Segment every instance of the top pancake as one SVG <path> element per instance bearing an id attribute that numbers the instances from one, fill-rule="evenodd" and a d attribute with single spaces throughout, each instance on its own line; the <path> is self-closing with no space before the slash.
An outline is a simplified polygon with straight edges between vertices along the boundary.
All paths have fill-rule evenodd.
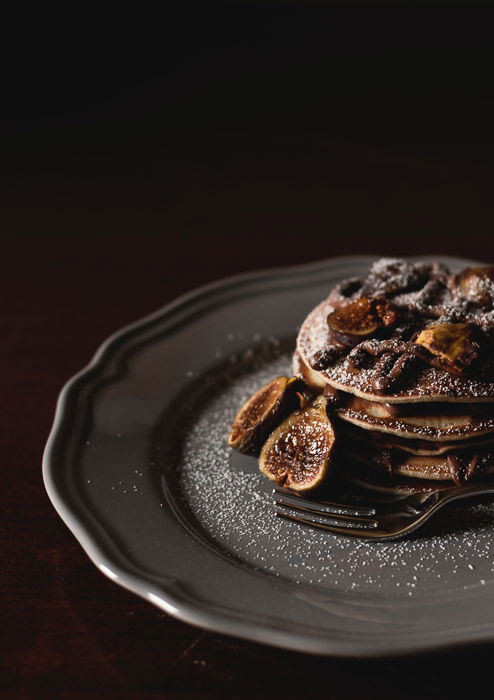
<path id="1" fill-rule="evenodd" d="M 474 373 L 469 372 L 467 376 L 421 362 L 389 393 L 377 393 L 373 385 L 376 375 L 373 357 L 370 366 L 357 368 L 348 361 L 348 355 L 360 346 L 347 349 L 322 369 L 314 366 L 318 353 L 339 347 L 330 341 L 327 317 L 333 310 L 362 296 L 370 298 L 386 298 L 399 309 L 403 309 L 419 328 L 426 328 L 435 323 L 468 323 L 477 325 L 487 339 L 491 337 L 494 326 L 494 284 L 492 290 L 492 303 L 477 305 L 451 284 L 452 277 L 447 269 L 438 264 L 417 263 L 413 264 L 400 260 L 382 259 L 373 265 L 368 277 L 363 280 L 347 280 L 336 287 L 307 317 L 299 330 L 296 352 L 315 382 L 320 386 L 327 385 L 365 399 L 385 403 L 444 402 L 482 402 L 494 400 L 494 353 L 487 354 Z M 388 333 L 388 339 L 401 341 L 400 328 Z M 384 340 L 371 337 L 370 342 L 377 345 Z"/>

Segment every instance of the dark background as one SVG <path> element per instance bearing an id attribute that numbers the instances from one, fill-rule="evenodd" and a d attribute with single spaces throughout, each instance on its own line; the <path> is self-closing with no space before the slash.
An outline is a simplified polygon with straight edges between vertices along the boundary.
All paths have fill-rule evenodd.
<path id="1" fill-rule="evenodd" d="M 255 695 L 297 697 L 315 694 L 320 682 L 327 698 L 411 697 L 466 693 L 474 676 L 480 685 L 490 677 L 491 645 L 397 660 L 364 661 L 322 659 L 267 648 L 194 629 L 168 617 L 101 577 L 50 506 L 40 480 L 41 456 L 61 384 L 84 365 L 105 336 L 197 285 L 245 270 L 303 262 L 347 253 L 401 254 L 444 253 L 494 261 L 492 15 L 490 6 L 353 5 L 345 7 L 311 3 L 182 4 L 159 19 L 134 8 L 107 16 L 82 6 L 48 16 L 46 8 L 4 24 L 1 94 L 0 213 L 5 394 L 2 440 L 3 525 L 1 682 L 6 696 L 108 696 Z"/>

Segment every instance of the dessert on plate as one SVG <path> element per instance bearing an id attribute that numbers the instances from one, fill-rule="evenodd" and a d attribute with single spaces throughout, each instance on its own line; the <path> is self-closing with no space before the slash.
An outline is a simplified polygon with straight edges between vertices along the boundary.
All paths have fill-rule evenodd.
<path id="1" fill-rule="evenodd" d="M 350 481 L 383 491 L 401 488 L 419 488 L 460 484 L 494 470 L 494 267 L 469 267 L 456 274 L 439 262 L 412 262 L 384 257 L 373 264 L 366 277 L 344 279 L 308 314 L 299 331 L 293 358 L 293 377 L 277 378 L 258 391 L 237 413 L 228 438 L 231 447 L 258 455 L 260 470 L 280 485 L 304 492 L 320 485 L 334 475 L 343 475 Z"/>

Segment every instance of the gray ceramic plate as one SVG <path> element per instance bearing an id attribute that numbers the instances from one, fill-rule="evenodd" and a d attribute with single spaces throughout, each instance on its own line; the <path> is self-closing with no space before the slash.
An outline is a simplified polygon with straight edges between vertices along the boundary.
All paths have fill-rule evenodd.
<path id="1" fill-rule="evenodd" d="M 44 482 L 54 506 L 97 567 L 111 579 L 183 621 L 208 629 L 290 649 L 322 654 L 372 656 L 414 652 L 494 638 L 494 505 L 479 503 L 445 511 L 411 539 L 381 544 L 346 538 L 306 528 L 274 517 L 269 483 L 258 474 L 255 460 L 232 454 L 225 445 L 225 436 L 235 411 L 252 391 L 276 374 L 288 371 L 297 328 L 307 313 L 340 278 L 365 273 L 373 258 L 351 257 L 298 267 L 245 274 L 199 289 L 108 339 L 90 364 L 68 383 L 59 399 L 55 421 L 44 455 Z M 469 262 L 448 258 L 443 260 L 455 270 Z"/>

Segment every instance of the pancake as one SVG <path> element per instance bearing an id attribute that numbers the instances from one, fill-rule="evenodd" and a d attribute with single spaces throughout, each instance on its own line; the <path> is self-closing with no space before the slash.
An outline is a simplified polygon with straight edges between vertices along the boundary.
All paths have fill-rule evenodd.
<path id="1" fill-rule="evenodd" d="M 494 399 L 494 383 L 491 379 L 492 371 L 492 360 L 486 362 L 479 377 L 465 376 L 458 376 L 440 368 L 425 365 L 415 372 L 410 374 L 402 384 L 391 393 L 380 394 L 376 392 L 374 385 L 376 375 L 374 366 L 356 369 L 349 362 L 348 356 L 351 352 L 355 353 L 355 348 L 341 355 L 326 369 L 318 369 L 314 367 L 314 359 L 320 354 L 335 347 L 329 343 L 327 317 L 334 308 L 326 299 L 318 305 L 308 316 L 299 330 L 296 348 L 297 360 L 303 371 L 310 374 L 307 380 L 309 384 L 319 387 L 326 385 L 368 400 L 385 403 L 438 402 L 488 402 Z"/>
<path id="2" fill-rule="evenodd" d="M 375 431 L 364 430 L 351 424 L 336 421 L 337 431 L 347 440 L 357 441 L 363 445 L 370 445 L 372 449 L 386 450 L 399 449 L 414 455 L 422 455 L 426 456 L 443 455 L 455 449 L 474 448 L 490 445 L 494 446 L 494 434 L 469 438 L 465 440 L 451 441 L 426 441 L 419 438 L 406 438 Z"/>
<path id="3" fill-rule="evenodd" d="M 292 371 L 293 375 L 302 378 L 309 388 L 318 393 L 323 391 L 327 387 L 331 390 L 331 386 L 322 373 L 313 369 L 306 363 L 302 359 L 299 353 L 295 352 L 292 359 Z"/>
<path id="4" fill-rule="evenodd" d="M 453 485 L 447 480 L 427 480 L 395 475 L 391 478 L 386 474 L 377 469 L 370 468 L 366 465 L 355 461 L 352 465 L 351 469 L 345 475 L 345 482 L 350 485 L 351 491 L 355 493 L 355 487 L 357 487 L 356 496 L 362 488 L 362 496 L 368 499 L 368 491 L 376 492 L 373 498 L 379 499 L 378 494 L 383 494 L 384 502 L 388 501 L 390 496 L 395 496 L 410 495 L 416 493 L 430 492 L 449 488 Z"/>
<path id="5" fill-rule="evenodd" d="M 347 480 L 351 485 L 363 490 L 364 495 L 371 491 L 389 496 L 395 496 L 410 495 L 416 493 L 432 492 L 441 489 L 448 488 L 451 486 L 449 482 L 434 481 L 427 481 L 402 477 L 396 477 L 392 481 L 379 475 L 371 474 L 363 470 L 353 472 L 348 476 Z"/>
<path id="6" fill-rule="evenodd" d="M 347 421 L 366 430 L 372 430 L 391 434 L 406 438 L 419 437 L 423 440 L 442 442 L 447 441 L 463 440 L 476 436 L 494 433 L 494 409 L 492 404 L 486 404 L 486 411 L 484 415 L 469 404 L 444 404 L 440 412 L 433 412 L 431 404 L 401 404 L 401 415 L 393 415 L 385 404 L 365 400 L 351 396 L 346 396 L 343 407 L 335 409 L 335 415 L 342 420 Z"/>
<path id="7" fill-rule="evenodd" d="M 391 481 L 396 476 L 435 482 L 440 481 L 452 481 L 458 484 L 475 476 L 494 473 L 494 454 L 491 447 L 480 448 L 476 450 L 457 450 L 446 455 L 424 456 L 411 455 L 399 450 L 394 451 L 384 459 L 381 451 L 365 449 L 360 449 L 353 445 L 346 450 L 346 454 L 353 462 L 364 466 L 364 474 L 368 473 L 370 477 L 376 474 L 387 475 Z M 351 465 L 346 471 L 352 472 Z"/>
<path id="8" fill-rule="evenodd" d="M 427 403 L 411 403 L 389 404 L 367 400 L 349 394 L 345 394 L 339 393 L 341 407 L 368 414 L 372 418 L 381 419 L 390 418 L 403 420 L 416 425 L 425 425 L 429 424 L 429 418 L 442 419 L 445 427 L 449 425 L 458 425 L 462 422 L 476 424 L 490 421 L 494 427 L 494 402 L 480 404 L 463 402 L 459 403 L 443 402 Z"/>
<path id="9" fill-rule="evenodd" d="M 323 391 L 340 394 L 342 407 L 335 410 L 336 416 L 366 430 L 375 430 L 409 438 L 420 437 L 425 440 L 434 441 L 448 441 L 465 439 L 494 432 L 494 402 L 474 402 L 431 402 L 388 404 L 384 402 L 361 398 L 355 395 L 337 391 L 333 385 L 325 383 L 320 374 L 306 366 L 297 352 L 293 361 L 293 371 L 295 375 L 303 378 L 307 385 L 317 393 Z"/>

